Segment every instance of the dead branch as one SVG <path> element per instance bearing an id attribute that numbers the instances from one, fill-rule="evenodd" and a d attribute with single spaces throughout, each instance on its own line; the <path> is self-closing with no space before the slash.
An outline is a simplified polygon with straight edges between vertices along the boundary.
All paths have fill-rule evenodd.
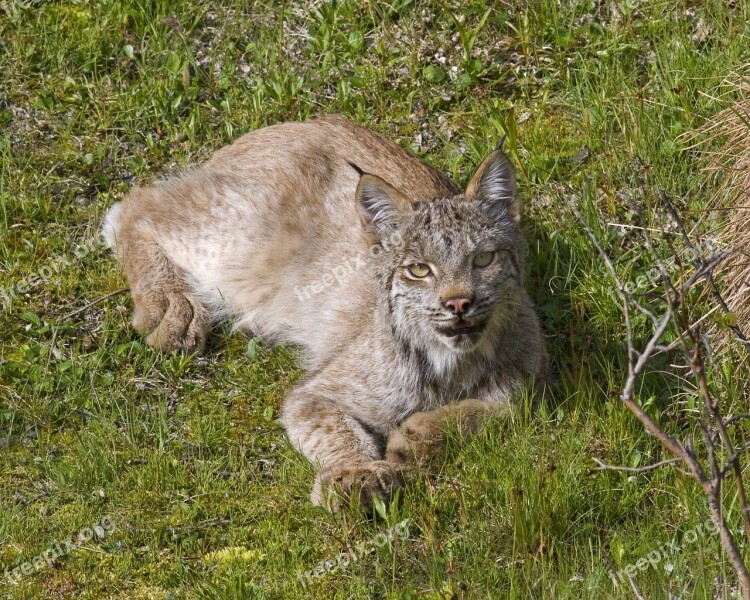
<path id="1" fill-rule="evenodd" d="M 681 471 L 691 477 L 700 485 L 706 497 L 712 520 L 719 531 L 721 543 L 730 560 L 737 575 L 745 600 L 750 600 L 750 573 L 744 563 L 741 553 L 722 511 L 722 482 L 730 473 L 734 475 L 747 540 L 750 541 L 750 516 L 739 459 L 748 444 L 744 444 L 736 450 L 726 428 L 750 415 L 739 415 L 725 419 L 721 413 L 718 401 L 711 393 L 707 381 L 700 324 L 691 321 L 685 301 L 690 291 L 703 281 L 708 285 L 714 299 L 724 311 L 729 311 L 713 279 L 713 270 L 729 255 L 731 251 L 713 252 L 707 257 L 696 255 L 693 272 L 678 285 L 673 282 L 665 266 L 654 250 L 649 229 L 644 227 L 645 246 L 656 259 L 664 291 L 663 295 L 664 313 L 660 316 L 639 304 L 629 293 L 617 274 L 613 263 L 582 214 L 575 198 L 570 196 L 570 204 L 573 212 L 600 256 L 615 286 L 625 319 L 628 366 L 628 373 L 619 399 L 644 426 L 647 432 L 672 454 L 671 458 L 640 468 L 618 467 L 606 464 L 595 458 L 599 470 L 613 470 L 631 472 L 643 472 L 667 465 L 684 464 L 688 471 Z M 689 365 L 701 395 L 704 412 L 698 423 L 703 433 L 707 467 L 703 466 L 694 449 L 690 437 L 683 443 L 665 431 L 644 411 L 635 395 L 636 386 L 654 355 L 660 352 L 668 352 L 681 346 L 685 349 L 692 348 L 689 359 Z M 631 318 L 631 306 L 648 317 L 655 329 L 641 350 L 635 347 Z M 667 200 L 673 218 L 678 222 L 685 244 L 694 249 L 693 243 L 676 210 Z M 665 346 L 661 340 L 672 326 L 678 327 L 678 340 Z M 720 447 L 729 455 L 728 460 L 721 466 L 719 452 Z M 746 348 L 750 349 L 742 332 L 738 327 L 735 333 Z"/>
<path id="2" fill-rule="evenodd" d="M 63 316 L 60 320 L 65 321 L 87 310 L 100 302 L 109 298 L 129 291 L 129 288 L 121 288 L 97 298 L 82 307 L 71 312 Z"/>
<path id="3" fill-rule="evenodd" d="M 637 473 L 641 473 L 650 471 L 666 465 L 672 465 L 683 460 L 679 457 L 674 457 L 641 467 L 631 467 L 612 465 L 607 464 L 595 457 L 591 458 L 598 466 L 592 471 L 598 471 L 609 470 L 621 472 Z"/>

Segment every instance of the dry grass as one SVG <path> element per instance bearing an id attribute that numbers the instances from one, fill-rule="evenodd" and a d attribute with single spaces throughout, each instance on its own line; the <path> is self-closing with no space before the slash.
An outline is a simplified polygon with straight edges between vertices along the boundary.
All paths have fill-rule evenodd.
<path id="1" fill-rule="evenodd" d="M 616 399 L 627 370 L 626 329 L 611 277 L 566 202 L 573 194 L 623 277 L 645 303 L 658 294 L 660 281 L 649 275 L 661 259 L 676 278 L 688 255 L 672 229 L 654 238 L 659 252 L 645 250 L 643 228 L 673 225 L 659 213 L 658 191 L 675 200 L 691 233 L 708 234 L 703 211 L 720 178 L 701 189 L 699 167 L 681 137 L 742 96 L 733 88 L 719 104 L 710 98 L 728 73 L 750 63 L 750 2 L 592 2 L 460 0 L 273 0 L 78 1 L 0 0 L 0 600 L 145 600 L 332 599 L 545 598 L 585 600 L 648 598 L 730 599 L 737 584 L 716 536 L 699 534 L 708 516 L 702 492 L 672 467 L 636 473 L 594 472 L 592 458 L 635 469 L 666 459 L 659 445 Z M 80 310 L 124 285 L 113 258 L 90 240 L 104 211 L 130 188 L 184 168 L 253 128 L 335 112 L 387 135 L 462 183 L 501 135 L 519 170 L 529 248 L 529 289 L 537 305 L 560 376 L 555 400 L 535 414 L 498 422 L 465 444 L 456 439 L 438 475 L 417 479 L 375 524 L 354 514 L 329 515 L 309 505 L 310 465 L 290 447 L 276 418 L 282 397 L 299 374 L 292 349 L 274 349 L 219 327 L 205 357 L 162 354 L 145 346 L 129 324 L 130 298 L 122 293 Z M 663 355 L 637 390 L 645 411 L 675 435 L 696 428 L 696 385 L 687 377 L 682 354 Z M 718 355 L 711 368 L 711 388 L 733 414 L 746 412 L 750 365 Z M 117 530 L 13 581 L 6 575 L 109 514 Z M 734 489 L 724 485 L 723 511 L 735 529 L 742 526 Z M 410 537 L 372 543 L 406 518 Z M 650 320 L 636 322 L 636 335 L 648 336 Z M 691 315 L 712 305 L 696 295 Z M 714 150 L 730 137 L 717 126 Z M 658 549 L 664 554 L 658 565 L 644 562 Z M 358 559 L 341 566 L 353 548 Z"/>
<path id="2" fill-rule="evenodd" d="M 735 252 L 724 264 L 720 274 L 722 286 L 727 303 L 736 316 L 738 325 L 747 336 L 750 332 L 750 82 L 747 78 L 735 73 L 727 79 L 722 91 L 735 97 L 730 106 L 722 110 L 709 120 L 701 132 L 706 135 L 706 143 L 717 146 L 718 150 L 711 152 L 707 170 L 717 181 L 716 192 L 709 201 L 709 208 L 713 210 L 719 224 L 716 237 L 719 242 L 733 248 Z"/>

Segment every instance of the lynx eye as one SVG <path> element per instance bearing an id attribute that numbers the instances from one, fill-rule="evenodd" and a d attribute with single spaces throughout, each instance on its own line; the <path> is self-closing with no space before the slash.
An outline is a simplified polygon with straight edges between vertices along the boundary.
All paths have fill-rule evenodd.
<path id="1" fill-rule="evenodd" d="M 493 263 L 496 256 L 496 252 L 486 251 L 475 255 L 472 261 L 472 266 L 476 268 L 484 268 L 488 266 Z"/>
<path id="2" fill-rule="evenodd" d="M 414 263 L 406 267 L 409 274 L 416 278 L 424 278 L 431 274 L 432 272 L 430 268 L 427 264 L 421 263 Z"/>

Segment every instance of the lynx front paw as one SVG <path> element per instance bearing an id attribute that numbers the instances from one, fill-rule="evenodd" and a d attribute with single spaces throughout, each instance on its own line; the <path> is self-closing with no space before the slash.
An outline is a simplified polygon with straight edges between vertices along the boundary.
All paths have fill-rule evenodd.
<path id="1" fill-rule="evenodd" d="M 417 466 L 422 469 L 426 469 L 442 460 L 444 456 L 446 440 L 445 425 L 434 410 L 430 412 L 419 412 L 412 415 L 396 430 L 390 436 L 386 450 L 386 460 L 397 468 L 407 468 Z"/>
<path id="2" fill-rule="evenodd" d="M 374 497 L 380 498 L 384 503 L 388 503 L 396 489 L 402 485 L 401 473 L 386 461 L 379 460 L 352 466 L 322 470 L 316 478 L 311 495 L 312 504 L 323 506 L 332 511 L 339 511 L 342 507 L 356 502 L 367 514 L 372 514 Z"/>
<path id="3" fill-rule="evenodd" d="M 491 414 L 498 411 L 498 407 L 493 407 L 484 402 L 471 399 L 444 406 L 431 411 L 415 413 L 405 420 L 398 429 L 391 434 L 386 449 L 386 460 L 398 468 L 402 469 L 417 466 L 422 469 L 429 469 L 443 460 L 446 450 L 447 430 L 454 429 L 463 434 L 472 434 L 478 431 L 486 418 Z"/>

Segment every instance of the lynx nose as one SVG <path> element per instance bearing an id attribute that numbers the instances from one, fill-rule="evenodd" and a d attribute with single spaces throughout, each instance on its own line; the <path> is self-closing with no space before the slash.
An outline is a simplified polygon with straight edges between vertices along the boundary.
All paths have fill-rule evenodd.
<path id="1" fill-rule="evenodd" d="M 454 315 L 460 315 L 464 314 L 470 305 L 473 299 L 466 297 L 455 297 L 447 299 L 444 303 L 444 306 L 450 310 Z"/>

